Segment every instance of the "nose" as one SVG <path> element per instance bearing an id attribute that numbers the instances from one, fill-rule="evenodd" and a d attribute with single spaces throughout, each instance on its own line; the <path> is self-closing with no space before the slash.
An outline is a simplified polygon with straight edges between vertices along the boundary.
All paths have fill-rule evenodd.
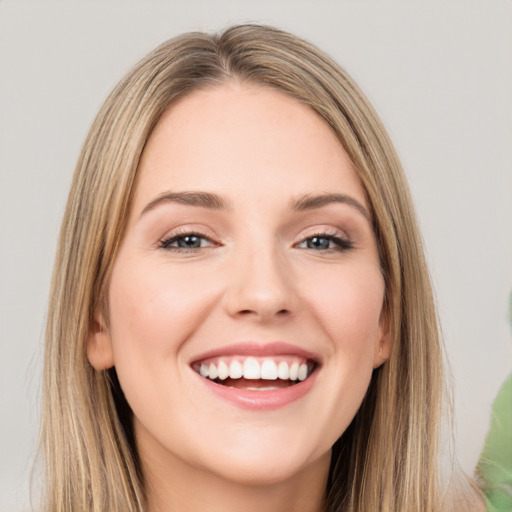
<path id="1" fill-rule="evenodd" d="M 228 314 L 234 317 L 241 317 L 250 318 L 260 322 L 270 322 L 290 317 L 296 309 L 296 297 L 293 287 L 293 281 L 289 264 L 277 251 L 269 250 L 249 250 L 243 254 L 239 254 L 230 266 L 226 294 L 226 307 Z"/>

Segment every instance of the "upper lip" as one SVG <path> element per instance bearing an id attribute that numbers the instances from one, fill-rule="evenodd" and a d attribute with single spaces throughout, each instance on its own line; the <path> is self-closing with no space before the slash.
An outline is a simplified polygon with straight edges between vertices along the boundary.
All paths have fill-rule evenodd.
<path id="1" fill-rule="evenodd" d="M 312 361 L 316 363 L 320 363 L 320 357 L 314 353 L 292 344 L 284 342 L 259 343 L 257 342 L 250 341 L 227 345 L 210 350 L 193 357 L 190 364 L 196 363 L 206 359 L 224 356 L 233 356 L 238 355 L 243 356 L 266 357 L 281 355 L 299 356 Z"/>

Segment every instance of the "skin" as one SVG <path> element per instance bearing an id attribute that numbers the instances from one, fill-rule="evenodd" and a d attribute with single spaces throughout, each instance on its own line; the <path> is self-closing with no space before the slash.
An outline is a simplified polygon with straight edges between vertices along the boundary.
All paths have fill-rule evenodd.
<path id="1" fill-rule="evenodd" d="M 181 100 L 163 115 L 146 145 L 139 168 L 138 183 L 126 230 L 109 283 L 109 320 L 98 309 L 88 345 L 88 358 L 98 370 L 115 365 L 122 388 L 133 411 L 136 439 L 148 490 L 149 511 L 318 511 L 323 504 L 331 447 L 353 418 L 366 392 L 373 369 L 387 359 L 390 347 L 385 316 L 382 312 L 384 284 L 365 194 L 346 154 L 330 128 L 310 108 L 281 93 L 264 87 L 233 82 L 194 92 Z M 263 344 L 279 340 L 314 353 L 320 364 L 311 390 L 302 398 L 272 410 L 245 409 L 211 394 L 189 362 L 208 350 L 247 341 Z M 222 209 L 165 201 L 155 202 L 162 194 L 200 191 L 219 195 L 227 205 Z M 290 205 L 302 196 L 328 193 L 349 196 L 349 202 L 334 202 L 298 211 Z M 200 248 L 177 250 L 186 233 L 200 233 Z M 347 239 L 353 247 L 340 246 L 329 237 Z M 174 240 L 164 248 L 161 240 Z M 320 246 L 310 244 L 315 235 Z"/>

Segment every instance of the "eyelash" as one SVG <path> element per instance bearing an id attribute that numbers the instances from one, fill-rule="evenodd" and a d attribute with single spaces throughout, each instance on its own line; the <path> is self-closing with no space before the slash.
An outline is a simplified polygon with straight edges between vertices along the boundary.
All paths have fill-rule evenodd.
<path id="1" fill-rule="evenodd" d="M 163 239 L 159 241 L 158 247 L 164 249 L 173 251 L 179 253 L 192 253 L 202 249 L 220 245 L 213 241 L 211 237 L 205 234 L 198 231 L 184 231 L 182 232 L 175 232 L 172 236 Z M 170 245 L 188 237 L 195 237 L 199 239 L 208 241 L 209 245 L 201 247 L 194 247 L 189 248 L 174 246 Z"/>
<path id="2" fill-rule="evenodd" d="M 220 245 L 209 236 L 204 233 L 196 231 L 184 231 L 175 233 L 170 237 L 160 240 L 158 246 L 160 248 L 173 251 L 179 253 L 192 253 L 203 249 Z M 324 239 L 331 243 L 331 242 L 337 247 L 328 247 L 317 252 L 331 252 L 335 251 L 342 252 L 348 251 L 354 248 L 353 242 L 339 235 L 339 233 L 318 232 L 308 236 L 294 246 L 297 247 L 314 239 Z M 209 243 L 205 246 L 187 248 L 170 245 L 188 237 L 194 237 L 208 242 Z M 316 252 L 318 250 L 311 247 L 303 247 Z"/>
<path id="3" fill-rule="evenodd" d="M 336 247 L 330 247 L 318 252 L 330 252 L 334 251 L 343 252 L 348 251 L 354 248 L 353 242 L 346 238 L 342 237 L 339 233 L 335 232 L 331 233 L 325 232 L 319 232 L 310 235 L 302 240 L 298 245 L 305 243 L 310 240 L 317 239 L 324 239 L 335 244 Z M 312 250 L 317 250 L 310 247 L 305 248 Z"/>

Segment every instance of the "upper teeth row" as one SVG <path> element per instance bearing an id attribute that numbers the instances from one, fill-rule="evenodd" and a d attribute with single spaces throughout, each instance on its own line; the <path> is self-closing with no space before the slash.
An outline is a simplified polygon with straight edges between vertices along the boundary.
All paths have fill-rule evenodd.
<path id="1" fill-rule="evenodd" d="M 243 378 L 253 380 L 259 379 L 270 380 L 282 379 L 285 380 L 297 380 L 302 381 L 306 379 L 308 375 L 308 365 L 297 361 L 290 363 L 283 361 L 277 363 L 271 359 L 265 359 L 260 363 L 255 357 L 247 357 L 242 363 L 236 359 L 232 360 L 229 364 L 221 360 L 216 362 L 202 363 L 199 368 L 199 372 L 202 376 L 213 380 L 217 378 L 224 380 L 228 378 L 235 379 Z"/>

